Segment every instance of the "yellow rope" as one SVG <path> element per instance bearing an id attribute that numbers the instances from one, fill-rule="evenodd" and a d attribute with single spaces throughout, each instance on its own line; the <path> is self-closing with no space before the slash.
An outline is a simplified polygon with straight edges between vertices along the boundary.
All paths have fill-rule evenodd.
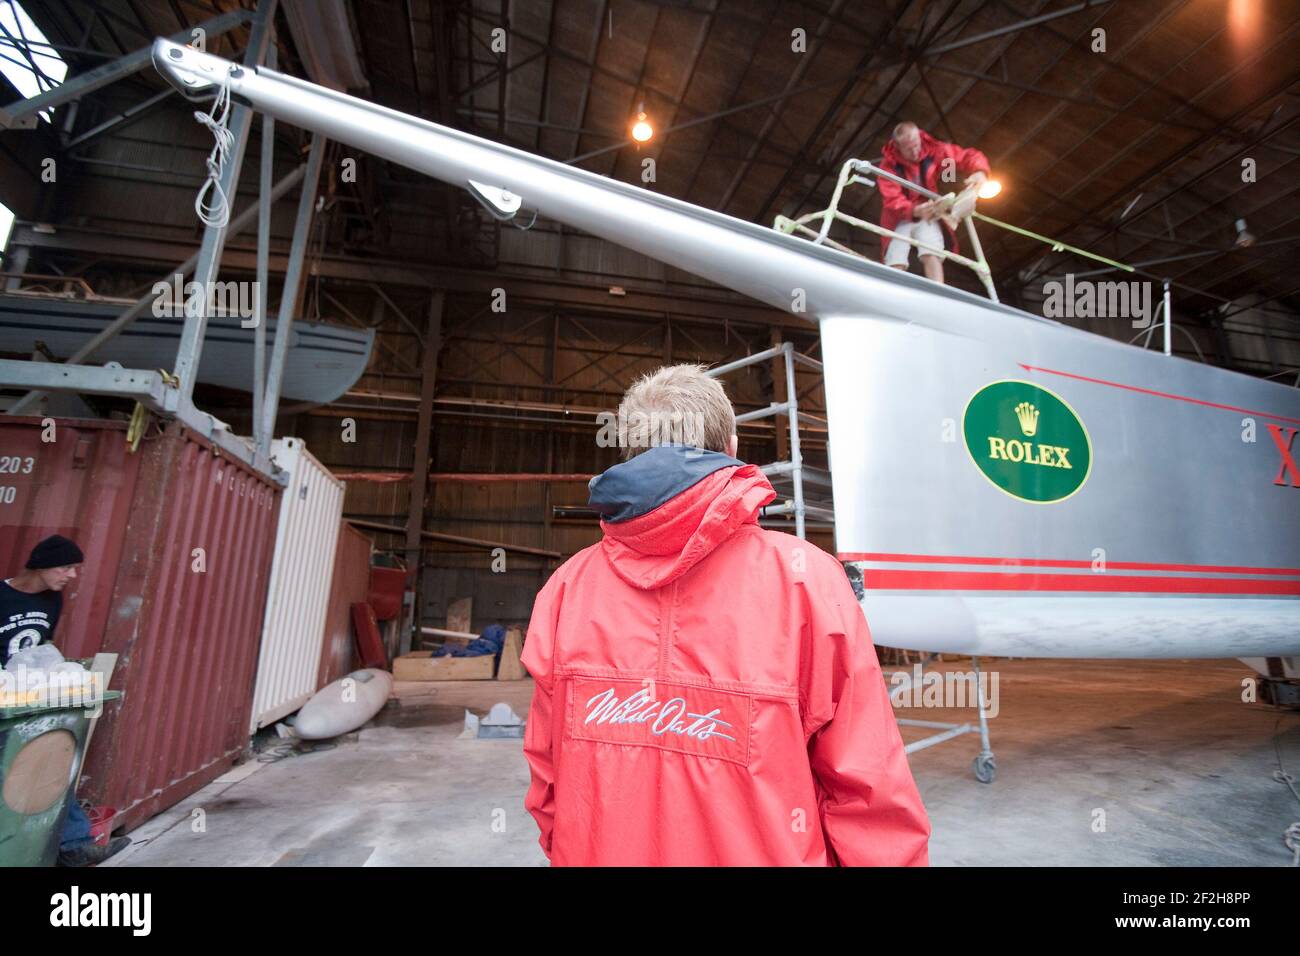
<path id="1" fill-rule="evenodd" d="M 135 453 L 152 419 L 149 410 L 141 403 L 136 401 L 127 431 L 126 438 L 131 453 Z M 171 387 L 179 387 L 180 381 L 178 376 L 164 369 L 157 369 L 164 385 Z"/>
<path id="2" fill-rule="evenodd" d="M 134 408 L 127 431 L 126 440 L 132 455 L 137 451 L 139 443 L 148 425 L 150 415 L 144 405 L 137 401 Z"/>

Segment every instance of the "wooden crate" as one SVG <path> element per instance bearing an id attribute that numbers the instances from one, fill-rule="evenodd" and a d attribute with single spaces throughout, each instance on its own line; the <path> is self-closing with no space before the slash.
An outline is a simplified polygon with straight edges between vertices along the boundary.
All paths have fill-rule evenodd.
<path id="1" fill-rule="evenodd" d="M 474 657 L 444 657 L 434 658 L 431 651 L 414 651 L 394 659 L 392 671 L 394 679 L 400 681 L 481 680 L 490 680 L 494 678 L 494 658 L 491 654 Z"/>

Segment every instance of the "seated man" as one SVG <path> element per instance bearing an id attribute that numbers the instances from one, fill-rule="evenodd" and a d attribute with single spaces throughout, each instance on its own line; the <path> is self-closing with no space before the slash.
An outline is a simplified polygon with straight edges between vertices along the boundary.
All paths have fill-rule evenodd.
<path id="1" fill-rule="evenodd" d="M 5 667 L 14 654 L 31 647 L 52 642 L 62 607 L 62 590 L 77 577 L 77 568 L 84 560 L 84 555 L 74 541 L 59 535 L 52 535 L 42 540 L 33 548 L 24 571 L 0 583 L 0 668 Z M 69 791 L 68 809 L 60 846 L 59 865 L 83 866 L 101 862 L 131 842 L 127 837 L 114 838 L 108 846 L 99 846 L 90 838 L 90 823 L 77 801 L 75 792 Z"/>
<path id="2" fill-rule="evenodd" d="M 951 192 L 959 177 L 965 177 L 967 185 L 984 183 L 989 170 L 988 160 L 981 151 L 936 140 L 912 122 L 902 122 L 895 127 L 892 138 L 884 147 L 881 167 L 902 178 L 940 194 Z M 945 226 L 941 224 L 932 202 L 921 194 L 884 177 L 875 177 L 882 201 L 881 226 L 941 251 L 945 245 Z M 908 269 L 911 244 L 900 240 L 882 237 L 885 264 L 903 270 Z M 942 258 L 919 247 L 918 252 L 927 278 L 942 283 L 944 279 Z M 957 246 L 955 234 L 948 230 L 954 250 Z"/>

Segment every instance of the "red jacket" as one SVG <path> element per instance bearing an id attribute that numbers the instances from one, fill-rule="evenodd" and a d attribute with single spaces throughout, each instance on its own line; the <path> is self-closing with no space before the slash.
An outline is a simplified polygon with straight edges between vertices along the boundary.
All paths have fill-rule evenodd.
<path id="1" fill-rule="evenodd" d="M 941 195 L 960 190 L 962 182 L 976 171 L 989 172 L 989 164 L 985 155 L 978 149 L 962 147 L 935 139 L 923 130 L 918 130 L 921 141 L 921 154 L 918 163 L 908 163 L 899 154 L 896 142 L 891 138 L 885 145 L 880 166 L 892 173 Z M 914 206 L 930 200 L 925 196 L 883 177 L 875 177 L 882 202 L 881 226 L 893 231 L 900 222 L 912 221 Z M 950 248 L 957 249 L 956 235 L 944 225 Z M 946 160 L 951 160 L 947 167 L 953 170 L 951 181 L 942 179 Z M 882 236 L 882 256 L 889 240 Z"/>
<path id="2" fill-rule="evenodd" d="M 652 449 L 592 480 L 592 504 L 606 515 L 603 541 L 576 554 L 552 575 L 536 599 L 522 658 L 536 685 L 523 746 L 532 774 L 525 805 L 539 825 L 541 846 L 555 865 L 927 865 L 930 826 L 913 780 L 867 626 L 843 569 L 832 556 L 792 535 L 759 528 L 755 512 L 776 495 L 758 468 L 713 452 L 668 445 Z"/>

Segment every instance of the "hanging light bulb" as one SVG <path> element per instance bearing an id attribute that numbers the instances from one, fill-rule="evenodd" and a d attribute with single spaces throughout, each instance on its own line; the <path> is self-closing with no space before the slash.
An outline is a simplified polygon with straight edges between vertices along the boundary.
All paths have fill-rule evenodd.
<path id="1" fill-rule="evenodd" d="M 1235 242 L 1235 246 L 1239 248 L 1247 248 L 1253 245 L 1257 238 L 1247 230 L 1247 224 L 1245 218 L 1235 220 L 1235 227 L 1237 234 Z"/>
<path id="2" fill-rule="evenodd" d="M 637 114 L 631 129 L 632 138 L 639 143 L 643 143 L 648 141 L 654 136 L 654 129 L 648 118 L 644 108 L 644 103 L 639 105 Z"/>
<path id="3" fill-rule="evenodd" d="M 980 186 L 978 192 L 979 199 L 990 199 L 999 195 L 1003 188 L 1000 181 L 993 179 L 986 179 Z"/>

